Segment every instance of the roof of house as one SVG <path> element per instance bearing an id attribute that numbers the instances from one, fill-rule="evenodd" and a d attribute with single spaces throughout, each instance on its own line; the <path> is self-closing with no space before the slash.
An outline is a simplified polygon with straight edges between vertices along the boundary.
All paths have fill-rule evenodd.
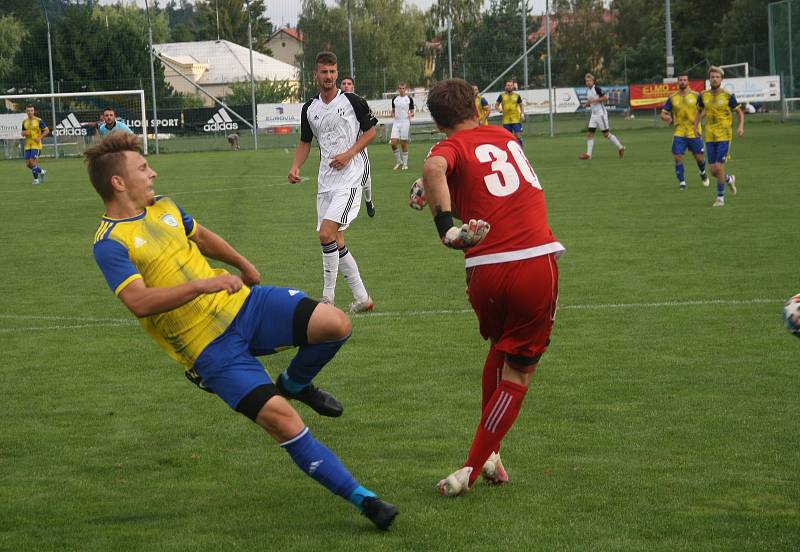
<path id="1" fill-rule="evenodd" d="M 273 39 L 281 33 L 284 33 L 290 37 L 302 43 L 304 40 L 302 33 L 298 29 L 289 27 L 282 27 L 275 32 L 270 39 Z"/>
<path id="2" fill-rule="evenodd" d="M 249 80 L 250 74 L 249 49 L 225 40 L 210 40 L 212 41 L 184 42 L 155 44 L 154 49 L 161 55 L 182 64 L 194 63 L 208 64 L 209 68 L 197 82 L 201 84 L 222 84 Z M 256 80 L 298 80 L 298 68 L 253 50 L 253 72 Z"/>

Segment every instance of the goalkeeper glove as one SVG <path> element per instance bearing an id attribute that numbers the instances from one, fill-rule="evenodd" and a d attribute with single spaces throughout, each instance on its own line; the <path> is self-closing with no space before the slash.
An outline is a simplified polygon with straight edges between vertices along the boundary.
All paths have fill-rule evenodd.
<path id="1" fill-rule="evenodd" d="M 427 202 L 425 195 L 425 191 L 422 182 L 422 178 L 419 178 L 413 182 L 409 195 L 409 205 L 412 209 L 421 210 L 426 206 Z"/>
<path id="2" fill-rule="evenodd" d="M 453 226 L 447 231 L 442 238 L 443 244 L 448 247 L 461 250 L 470 248 L 480 243 L 486 236 L 490 230 L 491 226 L 487 221 L 471 219 L 468 223 L 461 224 L 461 227 Z"/>

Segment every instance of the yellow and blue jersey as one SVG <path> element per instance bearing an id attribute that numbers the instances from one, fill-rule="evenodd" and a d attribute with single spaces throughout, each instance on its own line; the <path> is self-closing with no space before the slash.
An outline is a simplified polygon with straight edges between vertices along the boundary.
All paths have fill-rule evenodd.
<path id="1" fill-rule="evenodd" d="M 705 134 L 705 142 L 731 141 L 733 135 L 732 133 L 733 111 L 739 105 L 734 94 L 720 88 L 715 95 L 711 90 L 707 90 L 701 93 L 698 100 L 698 106 L 705 110 L 705 121 L 706 125 Z"/>
<path id="2" fill-rule="evenodd" d="M 517 92 L 504 92 L 499 95 L 496 103 L 500 103 L 502 110 L 502 124 L 513 124 L 521 122 L 521 114 L 518 106 L 522 103 L 522 98 Z"/>
<path id="3" fill-rule="evenodd" d="M 482 96 L 479 95 L 475 97 L 475 106 L 479 121 L 480 125 L 488 125 L 488 118 L 490 110 L 489 104 L 486 99 Z"/>
<path id="4" fill-rule="evenodd" d="M 29 118 L 24 119 L 22 125 L 22 130 L 30 132 L 25 138 L 24 150 L 28 150 L 33 149 L 40 150 L 42 146 L 40 142 L 43 132 L 48 128 L 44 121 L 38 117 L 33 116 L 33 119 Z"/>
<path id="5" fill-rule="evenodd" d="M 171 199 L 161 196 L 141 214 L 127 219 L 111 219 L 104 216 L 95 235 L 93 250 L 95 259 L 113 292 L 118 296 L 133 280 L 142 279 L 147 287 L 172 287 L 195 280 L 215 277 L 228 271 L 212 268 L 195 243 L 190 239 L 197 231 L 196 222 Z M 166 312 L 139 319 L 140 324 L 169 355 L 189 369 L 203 350 L 230 325 L 248 297 L 250 289 L 244 285 L 238 292 L 230 295 L 225 291 L 201 295 L 182 306 Z"/>
<path id="6" fill-rule="evenodd" d="M 661 112 L 671 113 L 674 127 L 674 136 L 678 137 L 693 138 L 698 138 L 694 131 L 694 122 L 697 112 L 699 97 L 697 93 L 691 91 L 684 96 L 678 93 L 672 94 L 667 100 Z"/>

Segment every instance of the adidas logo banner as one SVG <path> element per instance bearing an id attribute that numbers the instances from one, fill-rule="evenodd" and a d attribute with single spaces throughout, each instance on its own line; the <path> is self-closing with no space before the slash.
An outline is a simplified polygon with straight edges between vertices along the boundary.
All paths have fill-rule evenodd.
<path id="1" fill-rule="evenodd" d="M 203 130 L 207 132 L 225 131 L 230 130 L 235 130 L 239 128 L 237 123 L 232 120 L 230 116 L 224 108 L 220 108 L 207 123 L 203 126 Z"/>
<path id="2" fill-rule="evenodd" d="M 54 130 L 54 134 L 57 136 L 84 136 L 87 134 L 87 130 L 83 128 L 74 113 L 68 113 L 70 114 L 58 124 Z"/>

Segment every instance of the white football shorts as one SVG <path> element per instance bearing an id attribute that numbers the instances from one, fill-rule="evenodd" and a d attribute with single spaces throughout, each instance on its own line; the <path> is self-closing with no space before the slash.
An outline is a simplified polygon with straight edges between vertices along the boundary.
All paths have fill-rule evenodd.
<path id="1" fill-rule="evenodd" d="M 406 120 L 407 121 L 394 121 L 392 127 L 390 139 L 395 139 L 405 141 L 409 141 L 410 131 L 410 121 Z"/>
<path id="2" fill-rule="evenodd" d="M 353 188 L 345 188 L 333 190 L 317 194 L 317 210 L 318 218 L 317 231 L 319 231 L 323 220 L 330 220 L 339 224 L 339 230 L 343 231 L 357 218 L 361 204 L 362 186 L 360 185 Z"/>
<path id="3" fill-rule="evenodd" d="M 590 118 L 588 126 L 589 129 L 598 129 L 604 132 L 609 130 L 608 116 L 606 112 L 606 114 L 595 114 L 593 113 Z"/>

